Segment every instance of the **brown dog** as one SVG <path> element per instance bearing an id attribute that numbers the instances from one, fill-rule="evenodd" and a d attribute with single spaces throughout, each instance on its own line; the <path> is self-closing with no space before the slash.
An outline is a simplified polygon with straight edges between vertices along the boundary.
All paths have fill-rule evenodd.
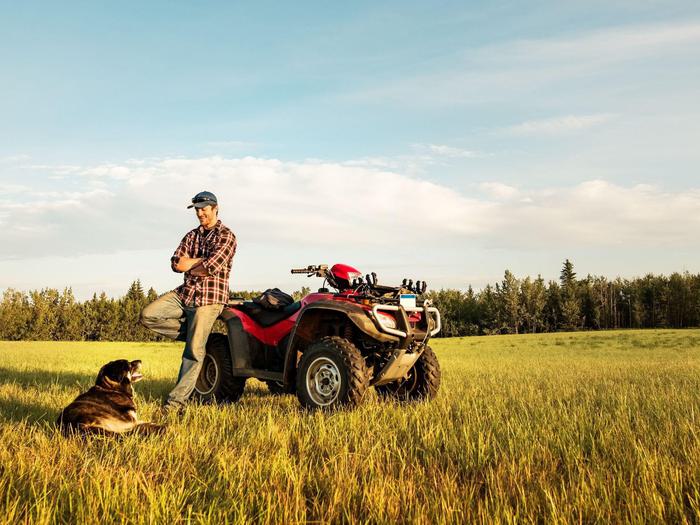
<path id="1" fill-rule="evenodd" d="M 132 431 L 136 431 L 143 434 L 161 433 L 165 427 L 138 420 L 134 401 L 132 384 L 144 378 L 140 371 L 141 360 L 130 361 L 123 359 L 109 362 L 100 369 L 94 386 L 80 395 L 62 411 L 56 422 L 64 434 L 82 434 L 93 433 L 105 435 L 116 435 Z"/>

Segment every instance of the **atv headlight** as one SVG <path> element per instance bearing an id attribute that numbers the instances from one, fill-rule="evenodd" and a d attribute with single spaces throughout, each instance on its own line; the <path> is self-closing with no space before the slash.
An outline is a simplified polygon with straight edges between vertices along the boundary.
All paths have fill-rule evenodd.
<path id="1" fill-rule="evenodd" d="M 386 314 L 378 313 L 377 317 L 380 323 L 383 327 L 392 329 L 396 329 L 397 326 L 395 318 L 391 316 Z"/>

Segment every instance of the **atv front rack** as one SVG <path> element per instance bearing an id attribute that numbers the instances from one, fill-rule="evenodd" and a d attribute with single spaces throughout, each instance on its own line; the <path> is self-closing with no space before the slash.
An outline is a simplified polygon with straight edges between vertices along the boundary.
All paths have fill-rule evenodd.
<path id="1" fill-rule="evenodd" d="M 398 337 L 400 342 L 384 365 L 372 379 L 370 385 L 379 386 L 406 379 L 412 368 L 427 348 L 425 344 L 429 337 L 436 335 L 441 330 L 441 318 L 438 309 L 424 303 L 423 306 L 410 306 L 386 304 L 377 304 L 373 306 L 371 312 L 377 327 L 382 332 Z M 396 329 L 383 325 L 379 319 L 379 315 L 381 311 L 393 312 L 396 320 Z M 415 328 L 411 326 L 408 314 L 421 313 L 422 317 Z"/>
<path id="2" fill-rule="evenodd" d="M 441 331 L 441 318 L 439 310 L 435 307 L 426 305 L 411 307 L 387 304 L 375 304 L 371 310 L 377 327 L 382 332 L 405 339 L 412 331 L 406 314 L 419 313 L 423 313 L 422 322 L 426 324 L 424 325 L 431 338 Z M 397 318 L 397 328 L 388 327 L 381 323 L 379 317 L 378 311 L 400 312 Z M 435 320 L 435 327 L 430 329 L 431 314 L 434 314 Z M 404 330 L 397 329 L 400 324 L 403 324 Z M 405 321 L 400 323 L 400 317 Z"/>

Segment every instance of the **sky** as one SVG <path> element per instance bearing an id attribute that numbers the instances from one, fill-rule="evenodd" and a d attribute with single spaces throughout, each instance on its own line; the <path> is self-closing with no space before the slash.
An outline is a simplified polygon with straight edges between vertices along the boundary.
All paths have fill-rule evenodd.
<path id="1" fill-rule="evenodd" d="M 288 273 L 291 267 L 342 262 L 379 275 L 380 283 L 397 283 L 404 277 L 426 280 L 430 288 L 479 288 L 502 279 L 504 271 L 556 280 L 565 257 L 573 261 L 578 274 L 633 277 L 649 273 L 700 272 L 700 4 L 696 1 L 590 1 L 398 2 L 0 2 L 0 289 L 71 288 L 80 300 L 101 292 L 121 297 L 135 278 L 162 293 L 177 286 L 183 277 L 170 271 L 169 259 L 184 234 L 198 224 L 192 211 L 185 209 L 194 194 L 207 189 L 219 197 L 221 219 L 239 239 L 230 282 L 232 290 L 279 288 L 289 291 L 321 283 Z"/>

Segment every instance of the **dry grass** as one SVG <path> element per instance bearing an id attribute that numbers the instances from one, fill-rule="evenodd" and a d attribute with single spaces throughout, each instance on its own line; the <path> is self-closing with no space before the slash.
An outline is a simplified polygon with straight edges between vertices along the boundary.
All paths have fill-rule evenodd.
<path id="1" fill-rule="evenodd" d="M 262 384 L 251 380 L 240 403 L 224 407 L 194 406 L 160 438 L 66 439 L 54 431 L 53 422 L 59 410 L 92 383 L 99 366 L 114 358 L 143 359 L 146 379 L 137 386 L 141 416 L 149 418 L 174 382 L 180 355 L 179 345 L 164 344 L 100 343 L 0 343 L 0 521 L 11 523 L 97 522 L 152 523 L 194 522 L 199 523 L 388 522 L 519 522 L 697 522 L 700 518 L 700 331 L 632 331 L 438 340 L 434 344 L 443 368 L 443 384 L 439 397 L 431 403 L 407 405 L 380 402 L 372 392 L 357 410 L 328 414 L 301 412 L 294 396 L 270 397 Z"/>

